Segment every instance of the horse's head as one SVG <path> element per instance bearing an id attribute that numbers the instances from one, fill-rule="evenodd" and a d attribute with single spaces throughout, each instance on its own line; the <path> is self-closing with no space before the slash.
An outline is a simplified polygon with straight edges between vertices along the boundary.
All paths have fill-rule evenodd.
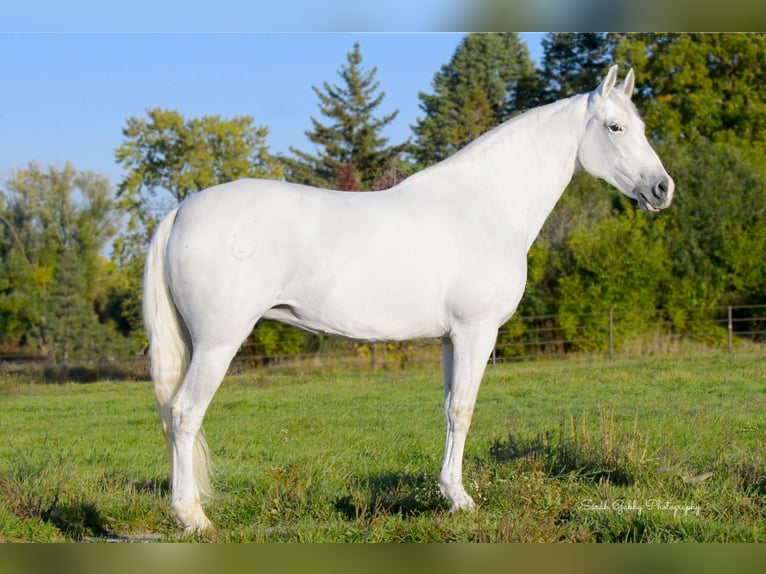
<path id="1" fill-rule="evenodd" d="M 589 94 L 587 126 L 578 151 L 578 162 L 589 173 L 610 183 L 627 196 L 636 199 L 643 211 L 656 212 L 669 206 L 674 192 L 674 183 L 646 138 L 643 123 L 635 107 L 630 100 L 634 86 L 634 76 L 632 68 L 621 84 L 616 85 L 618 66 L 613 66 L 599 86 Z"/>

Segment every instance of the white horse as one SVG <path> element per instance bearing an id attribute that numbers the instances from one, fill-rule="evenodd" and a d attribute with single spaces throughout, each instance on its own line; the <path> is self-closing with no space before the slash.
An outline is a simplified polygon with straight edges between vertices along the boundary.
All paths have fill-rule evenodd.
<path id="1" fill-rule="evenodd" d="M 261 318 L 274 319 L 309 331 L 369 341 L 396 341 L 435 336 L 442 339 L 446 442 L 439 483 L 453 510 L 475 508 L 462 483 L 462 455 L 480 382 L 499 329 L 513 314 L 525 289 L 528 251 L 554 205 L 576 172 L 583 170 L 607 181 L 650 213 L 669 206 L 675 185 L 645 138 L 644 126 L 630 100 L 635 81 L 632 69 L 618 86 L 615 65 L 595 90 L 528 111 L 495 128 L 449 158 L 414 175 L 389 190 L 364 193 L 344 193 L 273 181 L 243 180 L 213 187 L 193 196 L 166 216 L 158 227 L 147 256 L 143 302 L 151 356 L 151 372 L 171 465 L 171 512 L 190 532 L 211 526 L 200 504 L 210 488 L 207 472 L 208 451 L 200 430 L 204 415 L 240 345 Z"/>

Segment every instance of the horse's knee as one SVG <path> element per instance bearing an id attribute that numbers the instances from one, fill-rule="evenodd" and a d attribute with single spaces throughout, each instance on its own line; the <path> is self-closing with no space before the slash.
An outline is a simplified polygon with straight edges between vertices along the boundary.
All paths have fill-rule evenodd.
<path id="1" fill-rule="evenodd" d="M 450 405 L 446 409 L 446 418 L 450 429 L 454 432 L 467 434 L 471 424 L 473 409 L 472 407 Z"/>

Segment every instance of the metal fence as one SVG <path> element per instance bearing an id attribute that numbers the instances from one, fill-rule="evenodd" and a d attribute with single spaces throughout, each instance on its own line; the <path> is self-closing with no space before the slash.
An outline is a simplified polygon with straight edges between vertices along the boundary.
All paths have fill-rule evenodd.
<path id="1" fill-rule="evenodd" d="M 692 309 L 664 310 L 623 310 L 615 309 L 594 313 L 515 317 L 500 330 L 497 342 L 489 361 L 492 365 L 502 362 L 574 356 L 626 357 L 652 355 L 681 355 L 712 351 L 732 353 L 766 349 L 766 304 Z M 255 353 L 252 343 L 244 344 L 232 363 L 231 372 L 244 372 L 256 369 L 319 370 L 341 369 L 366 370 L 401 370 L 422 365 L 438 365 L 441 358 L 440 340 L 424 339 L 393 343 L 365 343 L 320 336 L 312 342 L 312 351 L 298 354 L 264 355 Z M 47 363 L 42 355 L 18 350 L 14 353 L 0 352 L 0 374 L 28 372 L 49 380 L 64 380 L 139 379 L 148 378 L 148 361 L 146 357 L 136 357 L 128 360 L 92 361 L 64 367 Z"/>
<path id="2" fill-rule="evenodd" d="M 597 313 L 556 315 L 514 318 L 500 333 L 493 355 L 494 361 L 530 357 L 554 357 L 572 354 L 600 354 L 612 358 L 618 355 L 665 354 L 706 349 L 725 350 L 732 353 L 739 348 L 750 348 L 761 343 L 766 335 L 766 305 L 748 305 L 705 308 L 665 310 L 619 310 L 611 309 Z"/>
<path id="3" fill-rule="evenodd" d="M 746 348 L 758 348 L 766 337 L 766 305 L 749 305 L 675 310 L 610 310 L 594 313 L 515 317 L 499 331 L 497 343 L 489 360 L 493 365 L 501 362 L 545 358 L 561 358 L 574 355 L 633 356 L 652 354 L 679 354 L 713 350 L 733 352 Z M 343 367 L 368 370 L 387 369 L 404 369 L 418 365 L 440 363 L 440 340 L 425 339 L 399 343 L 380 343 L 368 344 L 327 338 L 314 352 L 295 355 L 257 355 L 245 344 L 233 363 L 233 369 L 298 367 L 303 368 Z"/>

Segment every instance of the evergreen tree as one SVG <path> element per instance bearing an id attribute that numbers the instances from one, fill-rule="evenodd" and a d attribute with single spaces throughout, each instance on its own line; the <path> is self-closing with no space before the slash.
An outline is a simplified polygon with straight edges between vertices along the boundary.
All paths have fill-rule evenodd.
<path id="1" fill-rule="evenodd" d="M 605 72 L 611 64 L 611 47 L 605 33 L 549 33 L 542 41 L 543 53 L 543 65 L 540 74 L 545 87 L 545 99 L 549 102 L 594 89 L 600 82 Z"/>
<path id="2" fill-rule="evenodd" d="M 432 80 L 433 94 L 419 93 L 420 107 L 425 114 L 412 129 L 417 137 L 411 154 L 421 166 L 428 166 L 449 156 L 484 132 L 501 123 L 528 105 L 529 101 L 528 93 L 535 84 L 535 70 L 526 45 L 515 33 L 476 33 L 467 35 L 459 45 L 450 62 L 442 67 Z"/>
<path id="3" fill-rule="evenodd" d="M 71 360 L 95 358 L 100 353 L 99 347 L 103 347 L 105 330 L 99 322 L 92 303 L 83 294 L 87 292 L 87 285 L 76 248 L 62 248 L 56 271 L 46 300 L 44 333 L 46 346 L 53 361 L 67 365 Z"/>
<path id="4" fill-rule="evenodd" d="M 290 147 L 296 158 L 283 158 L 289 181 L 322 187 L 351 190 L 369 190 L 392 169 L 396 169 L 399 159 L 407 144 L 387 146 L 388 140 L 380 135 L 381 131 L 397 117 L 398 110 L 381 117 L 374 115 L 386 93 L 379 90 L 379 82 L 375 81 L 376 66 L 369 70 L 362 68 L 362 57 L 360 46 L 356 43 L 352 52 L 347 53 L 347 63 L 340 68 L 339 75 L 343 81 L 342 85 L 331 85 L 325 81 L 322 90 L 313 85 L 313 90 L 319 99 L 319 111 L 331 122 L 325 123 L 312 117 L 313 129 L 304 132 L 317 149 L 316 155 Z"/>
<path id="5" fill-rule="evenodd" d="M 573 253 L 571 243 L 572 236 L 599 225 L 602 220 L 613 218 L 612 205 L 617 199 L 616 193 L 604 184 L 586 175 L 575 177 L 545 223 L 530 253 L 530 278 L 527 294 L 521 304 L 522 312 L 527 315 L 556 313 L 561 303 L 560 280 L 572 272 Z M 535 93 L 536 101 L 530 103 L 539 105 L 593 90 L 600 82 L 606 69 L 610 65 L 612 45 L 605 34 L 591 33 L 550 33 L 544 37 L 542 66 L 539 72 L 540 89 Z"/>

